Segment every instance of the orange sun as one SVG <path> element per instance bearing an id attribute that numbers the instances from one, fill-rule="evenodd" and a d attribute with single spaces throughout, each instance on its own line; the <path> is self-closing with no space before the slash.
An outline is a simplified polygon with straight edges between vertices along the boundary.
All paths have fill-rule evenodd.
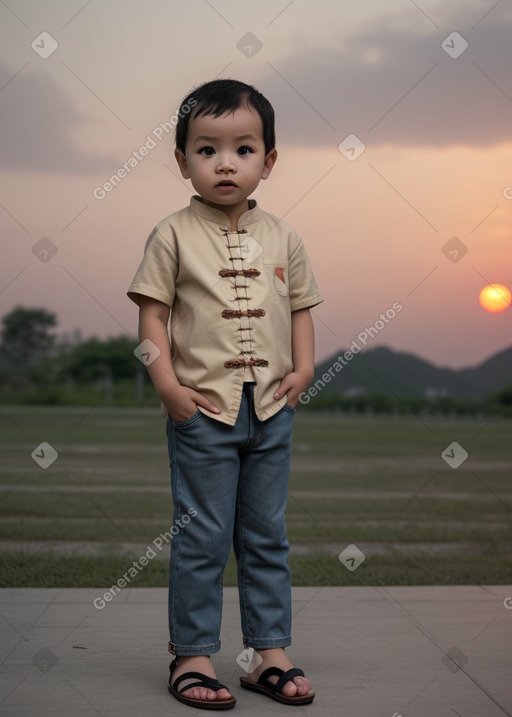
<path id="1" fill-rule="evenodd" d="M 487 311 L 491 313 L 499 313 L 510 307 L 512 296 L 510 291 L 506 286 L 499 284 L 490 284 L 483 288 L 480 293 L 479 298 L 480 305 Z"/>

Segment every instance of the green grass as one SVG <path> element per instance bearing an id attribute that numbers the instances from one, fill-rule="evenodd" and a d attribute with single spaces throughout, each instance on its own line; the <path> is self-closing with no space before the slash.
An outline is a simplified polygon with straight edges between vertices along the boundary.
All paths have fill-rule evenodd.
<path id="1" fill-rule="evenodd" d="M 289 539 L 293 549 L 290 560 L 295 585 L 484 584 L 511 583 L 512 560 L 507 549 L 512 537 L 512 496 L 509 422 L 449 421 L 430 418 L 388 419 L 349 418 L 335 413 L 316 414 L 299 410 L 295 419 L 294 448 L 287 515 Z M 157 409 L 8 406 L 0 409 L 0 586 L 111 586 L 160 533 L 170 528 L 172 511 L 164 421 Z M 154 559 L 134 578 L 132 586 L 167 585 L 167 559 Z M 366 559 L 356 571 L 349 571 L 337 560 L 338 553 L 353 542 L 365 553 Z M 44 440 L 59 452 L 58 460 L 44 471 L 31 459 L 31 451 Z M 454 471 L 441 458 L 441 452 L 455 440 L 470 454 L 468 460 Z M 225 572 L 225 585 L 236 585 L 236 567 L 232 555 Z"/>
<path id="2" fill-rule="evenodd" d="M 358 569 L 352 572 L 345 569 L 335 556 L 330 556 L 320 553 L 314 556 L 292 556 L 289 562 L 292 572 L 294 586 L 350 586 L 373 585 L 422 585 L 441 584 L 445 585 L 478 584 L 496 585 L 505 582 L 509 584 L 512 573 L 512 559 L 509 552 L 497 547 L 454 558 L 451 554 L 437 555 L 434 561 L 430 556 L 419 554 L 404 555 L 399 552 L 391 552 L 387 555 L 378 555 L 366 560 Z M 68 558 L 50 554 L 45 555 L 29 554 L 19 551 L 3 553 L 0 568 L 0 585 L 14 587 L 86 587 L 109 588 L 131 567 L 134 559 L 116 556 Z M 129 587 L 166 587 L 168 583 L 168 562 L 161 560 L 151 560 L 130 583 Z M 231 554 L 226 569 L 224 579 L 224 586 L 236 586 L 236 564 Z M 475 580 L 475 562 L 479 563 L 477 567 L 478 580 Z"/>

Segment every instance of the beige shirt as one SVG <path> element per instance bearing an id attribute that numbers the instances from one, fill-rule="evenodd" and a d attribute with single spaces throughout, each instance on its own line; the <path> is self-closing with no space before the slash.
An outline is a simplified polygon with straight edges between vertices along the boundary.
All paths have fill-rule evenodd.
<path id="1" fill-rule="evenodd" d="M 254 394 L 256 416 L 262 421 L 272 416 L 286 403 L 287 396 L 275 401 L 273 394 L 286 374 L 293 370 L 291 336 L 291 312 L 312 307 L 323 301 L 314 277 L 302 240 L 290 226 L 278 218 L 260 209 L 255 200 L 249 200 L 249 209 L 239 218 L 238 231 L 231 231 L 227 214 L 205 204 L 199 196 L 193 196 L 188 207 L 174 213 L 159 223 L 149 236 L 142 261 L 128 290 L 128 296 L 138 305 L 141 294 L 156 299 L 171 307 L 169 326 L 172 365 L 180 384 L 196 390 L 209 399 L 221 410 L 218 415 L 198 406 L 205 415 L 233 426 L 238 416 L 244 381 L 255 381 Z"/>

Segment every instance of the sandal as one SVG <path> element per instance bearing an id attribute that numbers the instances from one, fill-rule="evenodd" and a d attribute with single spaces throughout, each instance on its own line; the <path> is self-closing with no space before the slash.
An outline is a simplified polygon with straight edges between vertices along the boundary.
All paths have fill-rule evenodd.
<path id="1" fill-rule="evenodd" d="M 293 697 L 288 697 L 282 693 L 283 686 L 297 676 L 305 676 L 303 670 L 296 668 L 292 668 L 286 672 L 279 668 L 275 667 L 269 667 L 260 676 L 257 682 L 252 681 L 244 677 L 240 677 L 241 686 L 247 689 L 264 694 L 277 701 L 286 704 L 296 704 L 300 705 L 307 704 L 313 701 L 315 694 L 312 690 L 307 695 L 297 695 Z M 279 678 L 275 685 L 268 681 L 268 677 L 276 674 Z"/>
<path id="2" fill-rule="evenodd" d="M 204 687 L 216 691 L 228 688 L 217 680 L 199 672 L 191 671 L 182 674 L 172 683 L 172 677 L 177 665 L 176 658 L 170 665 L 170 674 L 168 688 L 172 695 L 181 702 L 190 706 L 198 708 L 217 710 L 223 710 L 232 708 L 236 703 L 236 698 L 232 696 L 226 699 L 207 700 L 196 699 L 184 696 L 182 692 L 195 687 Z M 197 681 L 188 685 L 180 690 L 177 688 L 182 681 L 196 677 Z"/>

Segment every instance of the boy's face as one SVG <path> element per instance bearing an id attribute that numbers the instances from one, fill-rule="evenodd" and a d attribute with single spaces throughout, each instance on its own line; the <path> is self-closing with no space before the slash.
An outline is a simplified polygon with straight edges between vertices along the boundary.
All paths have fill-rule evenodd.
<path id="1" fill-rule="evenodd" d="M 183 176 L 191 181 L 194 188 L 206 204 L 223 211 L 236 223 L 238 217 L 248 209 L 247 199 L 256 188 L 261 180 L 269 176 L 277 156 L 275 148 L 266 155 L 263 137 L 263 121 L 255 109 L 244 106 L 232 113 L 219 116 L 203 115 L 190 119 L 188 127 L 187 140 L 184 154 L 179 150 L 175 150 L 175 156 Z"/>

